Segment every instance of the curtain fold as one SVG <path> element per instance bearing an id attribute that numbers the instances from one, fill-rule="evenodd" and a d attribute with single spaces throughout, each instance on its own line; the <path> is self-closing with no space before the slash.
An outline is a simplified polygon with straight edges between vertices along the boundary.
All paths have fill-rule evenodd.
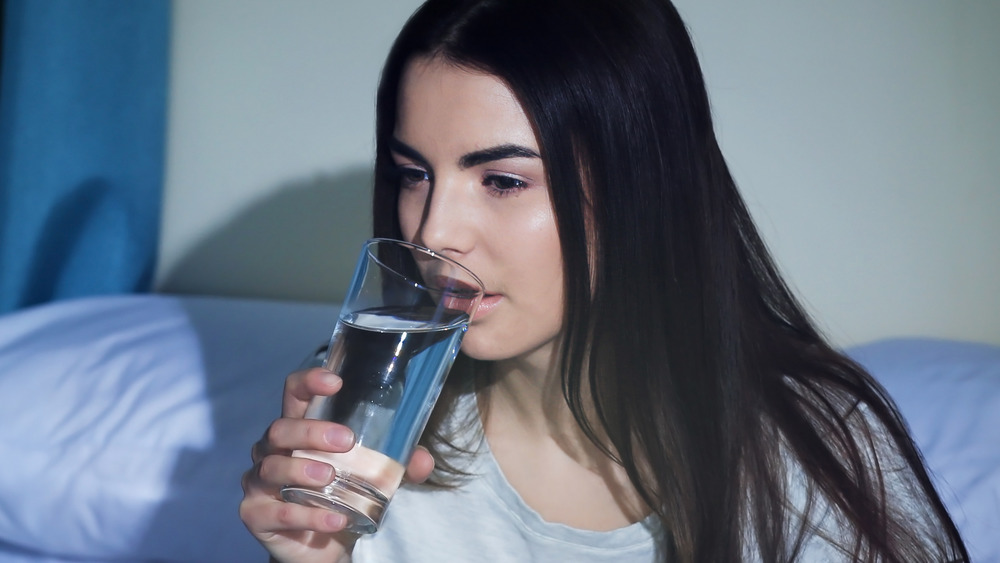
<path id="1" fill-rule="evenodd" d="M 0 61 L 0 313 L 52 300 L 89 295 L 149 291 L 155 266 L 163 180 L 170 5 L 168 0 L 119 1 L 115 0 L 1 0 L 3 8 Z"/>

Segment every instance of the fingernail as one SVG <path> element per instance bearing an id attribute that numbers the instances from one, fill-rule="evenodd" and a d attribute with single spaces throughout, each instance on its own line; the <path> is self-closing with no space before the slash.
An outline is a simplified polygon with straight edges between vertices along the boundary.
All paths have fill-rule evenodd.
<path id="1" fill-rule="evenodd" d="M 344 450 L 350 449 L 354 443 L 354 434 L 350 429 L 342 426 L 336 426 L 328 429 L 325 433 L 324 438 L 330 446 Z"/>
<path id="2" fill-rule="evenodd" d="M 308 477 L 328 484 L 332 479 L 332 474 L 333 468 L 329 465 L 321 463 L 311 463 L 306 466 L 305 471 Z"/>
<path id="3" fill-rule="evenodd" d="M 338 530 L 344 528 L 347 523 L 347 519 L 343 514 L 337 513 L 328 513 L 325 518 L 325 523 L 329 528 Z"/>
<path id="4" fill-rule="evenodd" d="M 331 372 L 324 372 L 320 378 L 323 383 L 329 386 L 337 385 L 340 381 L 340 377 Z"/>

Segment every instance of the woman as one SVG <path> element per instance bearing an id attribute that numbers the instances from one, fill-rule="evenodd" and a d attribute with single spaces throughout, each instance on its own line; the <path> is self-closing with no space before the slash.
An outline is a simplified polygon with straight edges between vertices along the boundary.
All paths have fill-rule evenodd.
<path id="1" fill-rule="evenodd" d="M 969 557 L 893 404 L 871 377 L 825 342 L 784 285 L 750 219 L 716 142 L 703 78 L 685 25 L 667 0 L 430 0 L 408 21 L 389 54 L 378 93 L 374 234 L 410 240 L 444 252 L 480 274 L 488 294 L 466 335 L 460 356 L 407 474 L 413 484 L 398 491 L 379 533 L 358 541 L 337 532 L 345 525 L 339 515 L 280 502 L 277 488 L 290 482 L 318 486 L 333 480 L 331 467 L 287 456 L 292 449 L 348 450 L 351 432 L 331 423 L 300 420 L 308 397 L 336 393 L 337 376 L 317 369 L 292 374 L 286 386 L 283 413 L 253 450 L 254 467 L 245 475 L 242 517 L 255 536 L 281 561 L 390 560 L 742 561 L 965 561 Z"/>

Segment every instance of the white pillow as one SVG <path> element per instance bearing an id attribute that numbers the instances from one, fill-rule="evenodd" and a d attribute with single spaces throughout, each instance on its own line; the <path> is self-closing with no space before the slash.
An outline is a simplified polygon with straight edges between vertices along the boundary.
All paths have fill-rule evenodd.
<path id="1" fill-rule="evenodd" d="M 206 298 L 176 298 L 161 296 L 117 296 L 61 302 L 0 317 L 0 481 L 0 542 L 43 553 L 84 558 L 154 559 L 168 561 L 266 561 L 266 555 L 237 519 L 241 473 L 249 467 L 249 448 L 279 411 L 283 377 L 329 337 L 338 311 L 333 306 Z"/>
<path id="2" fill-rule="evenodd" d="M 241 474 L 249 465 L 249 448 L 278 413 L 284 376 L 330 336 L 337 313 L 336 306 L 225 299 L 134 296 L 96 298 L 62 302 L 0 317 L 0 542 L 34 552 L 89 560 L 232 561 L 266 560 L 266 555 L 244 528 L 237 517 Z M 849 351 L 885 385 L 907 419 L 976 561 L 1000 561 L 1000 447 L 994 433 L 1000 425 L 1000 348 L 976 344 L 923 340 L 894 340 L 855 348 Z"/>
<path id="3" fill-rule="evenodd" d="M 896 402 L 923 453 L 944 501 L 963 535 L 974 561 L 1000 562 L 1000 422 L 1000 347 L 974 343 L 924 339 L 898 339 L 882 341 L 854 348 L 848 352 L 881 382 Z"/>

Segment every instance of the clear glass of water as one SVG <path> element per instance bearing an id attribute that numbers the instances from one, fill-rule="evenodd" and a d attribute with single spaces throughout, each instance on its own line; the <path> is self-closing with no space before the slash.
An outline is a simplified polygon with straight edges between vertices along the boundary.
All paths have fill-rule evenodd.
<path id="1" fill-rule="evenodd" d="M 349 452 L 337 454 L 315 451 L 296 451 L 291 455 L 325 462 L 336 468 L 334 481 L 323 489 L 289 485 L 281 490 L 286 501 L 335 510 L 348 516 L 348 530 L 358 533 L 376 532 L 387 505 L 400 484 L 409 458 L 424 428 L 460 346 L 463 334 L 483 295 L 484 285 L 473 273 L 460 264 L 429 249 L 410 243 L 387 239 L 373 239 L 364 243 L 352 281 L 333 333 L 324 366 L 344 379 L 342 389 L 332 397 L 314 397 L 307 409 L 306 418 L 328 420 L 349 426 L 356 435 L 356 444 Z"/>

